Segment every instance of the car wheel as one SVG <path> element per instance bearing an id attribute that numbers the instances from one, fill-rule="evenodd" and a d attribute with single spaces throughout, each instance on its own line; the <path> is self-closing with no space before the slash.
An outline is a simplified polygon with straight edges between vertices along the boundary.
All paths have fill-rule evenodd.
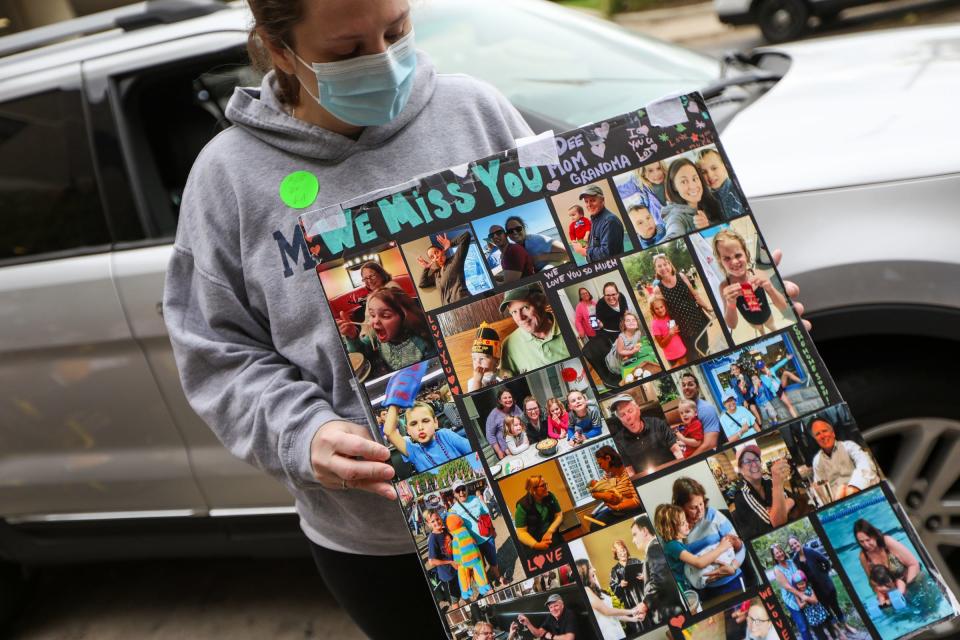
<path id="1" fill-rule="evenodd" d="M 910 353 L 885 351 L 882 345 L 894 343 L 891 339 L 843 350 L 842 355 L 828 347 L 821 352 L 835 377 L 837 385 L 885 475 L 891 483 L 905 511 L 947 584 L 954 593 L 960 593 L 960 447 L 960 405 L 952 398 L 956 392 L 955 377 L 947 372 L 957 348 L 933 341 L 926 343 L 915 342 Z M 936 358 L 916 355 L 924 353 L 936 354 Z"/>
<path id="2" fill-rule="evenodd" d="M 779 43 L 795 39 L 802 35 L 806 29 L 809 16 L 809 9 L 803 0 L 763 0 L 759 6 L 758 15 L 758 23 L 764 37 L 768 42 Z"/>

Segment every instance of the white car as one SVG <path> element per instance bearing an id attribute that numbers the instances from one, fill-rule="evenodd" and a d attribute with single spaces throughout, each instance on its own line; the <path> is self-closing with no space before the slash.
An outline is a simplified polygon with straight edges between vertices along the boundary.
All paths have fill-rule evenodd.
<path id="1" fill-rule="evenodd" d="M 0 558 L 18 564 L 163 554 L 257 553 L 301 538 L 288 493 L 266 476 L 230 456 L 190 408 L 183 396 L 161 315 L 162 288 L 183 185 L 197 151 L 224 125 L 223 108 L 235 85 L 258 82 L 243 53 L 250 18 L 244 5 L 194 0 L 181 14 L 158 16 L 163 6 L 139 5 L 0 39 L 0 316 Z M 960 344 L 960 215 L 960 160 L 953 114 L 960 91 L 960 25 L 881 32 L 763 50 L 725 63 L 625 31 L 541 0 L 430 0 L 416 14 L 417 39 L 442 71 L 471 73 L 498 86 L 537 130 L 562 130 L 634 109 L 664 94 L 703 89 L 722 134 L 721 138 L 769 243 L 784 250 L 783 273 L 799 283 L 818 347 L 939 566 L 956 568 L 960 543 L 959 465 L 946 463 L 960 454 L 960 407 L 953 399 Z M 297 226 L 276 232 L 277 260 L 295 277 L 314 278 L 313 265 Z M 13 601 L 2 590 L 18 573 L 0 562 L 0 609 Z"/>

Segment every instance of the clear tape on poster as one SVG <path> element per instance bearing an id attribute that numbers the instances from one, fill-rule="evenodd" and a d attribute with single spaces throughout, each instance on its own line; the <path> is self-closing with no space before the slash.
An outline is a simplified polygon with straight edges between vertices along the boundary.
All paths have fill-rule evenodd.
<path id="1" fill-rule="evenodd" d="M 560 161 L 553 130 L 548 130 L 540 134 L 515 139 L 518 162 L 521 167 L 527 167 L 551 165 L 558 165 Z"/>
<path id="2" fill-rule="evenodd" d="M 346 218 L 343 210 L 339 204 L 338 204 L 305 213 L 300 216 L 303 226 L 307 235 L 312 237 L 321 234 L 336 231 L 346 226 Z"/>
<path id="3" fill-rule="evenodd" d="M 688 118 L 686 110 L 679 95 L 669 95 L 649 103 L 646 107 L 646 111 L 652 125 L 659 127 L 668 127 L 687 122 Z"/>

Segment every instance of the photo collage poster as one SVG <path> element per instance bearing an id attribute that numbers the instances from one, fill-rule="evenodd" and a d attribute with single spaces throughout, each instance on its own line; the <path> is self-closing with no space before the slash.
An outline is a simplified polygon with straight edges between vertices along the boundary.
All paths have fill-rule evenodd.
<path id="1" fill-rule="evenodd" d="M 335 321 L 375 438 L 389 448 L 400 503 L 449 638 L 464 638 L 487 626 L 499 637 L 575 636 L 579 638 L 810 640 L 908 637 L 957 614 L 957 605 L 905 516 L 796 313 L 699 93 L 673 100 L 669 122 L 653 106 L 533 142 L 332 208 L 306 212 L 300 219 L 322 288 L 319 322 Z"/>

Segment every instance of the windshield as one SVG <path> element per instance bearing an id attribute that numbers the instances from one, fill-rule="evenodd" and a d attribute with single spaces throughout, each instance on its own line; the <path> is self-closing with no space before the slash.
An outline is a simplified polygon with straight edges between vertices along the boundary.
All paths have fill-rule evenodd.
<path id="1" fill-rule="evenodd" d="M 627 31 L 615 25 L 541 0 L 426 0 L 416 9 L 415 20 L 418 46 L 429 54 L 441 73 L 466 73 L 494 84 L 516 107 L 574 126 L 604 119 L 635 109 L 665 94 L 693 91 L 716 80 L 721 70 L 718 60 Z"/>

